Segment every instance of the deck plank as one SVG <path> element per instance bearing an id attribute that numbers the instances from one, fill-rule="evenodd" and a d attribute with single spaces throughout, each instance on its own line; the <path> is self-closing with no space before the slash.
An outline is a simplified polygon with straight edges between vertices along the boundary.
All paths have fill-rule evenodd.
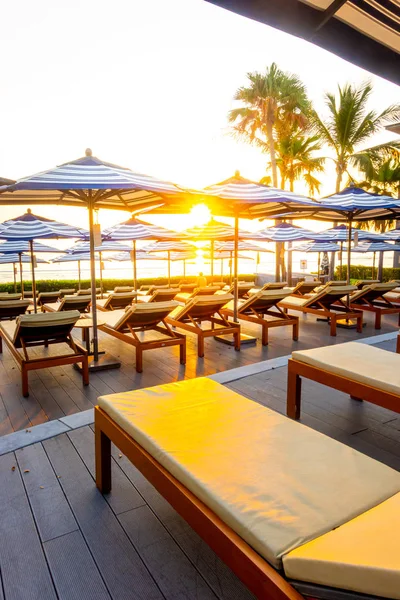
<path id="1" fill-rule="evenodd" d="M 94 485 L 93 479 L 67 435 L 63 434 L 42 443 L 55 471 L 60 478 L 60 482 L 85 540 L 108 589 L 112 597 L 119 600 L 131 600 L 133 589 L 138 600 L 160 600 L 163 596 L 131 543 L 127 537 L 116 517 L 106 501 Z"/>
<path id="2" fill-rule="evenodd" d="M 22 478 L 27 475 L 20 473 L 15 457 L 13 453 L 0 457 L 0 477 L 1 481 L 0 492 L 0 565 L 5 596 L 6 600 L 37 600 L 42 597 L 48 600 L 56 600 L 56 595 L 47 564 L 26 494 Z"/>
<path id="3" fill-rule="evenodd" d="M 112 600 L 108 592 L 100 574 L 83 538 L 82 534 L 78 530 L 48 541 L 44 544 L 44 548 L 58 595 L 59 600 Z"/>

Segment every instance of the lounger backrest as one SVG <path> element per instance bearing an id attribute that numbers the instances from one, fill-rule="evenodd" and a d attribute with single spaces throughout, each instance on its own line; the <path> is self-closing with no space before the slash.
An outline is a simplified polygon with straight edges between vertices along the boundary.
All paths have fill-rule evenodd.
<path id="1" fill-rule="evenodd" d="M 212 285 L 204 287 L 199 287 L 194 290 L 194 295 L 199 296 L 205 295 L 207 296 L 216 293 L 221 288 L 218 286 L 210 286 Z"/>
<path id="2" fill-rule="evenodd" d="M 77 310 L 46 313 L 39 313 L 19 316 L 16 320 L 16 328 L 13 341 L 16 348 L 22 347 L 21 340 L 27 345 L 36 345 L 45 341 L 52 342 L 60 342 L 65 341 L 77 321 L 80 317 L 80 313 Z"/>
<path id="3" fill-rule="evenodd" d="M 134 301 L 136 297 L 136 293 L 131 293 L 119 294 L 111 293 L 104 304 L 103 308 L 107 309 L 108 308 L 124 308 L 130 305 Z"/>
<path id="4" fill-rule="evenodd" d="M 315 288 L 322 286 L 322 282 L 320 281 L 311 281 L 313 282 L 305 281 L 300 281 L 302 282 L 298 282 L 294 289 L 293 288 L 292 294 L 296 294 L 296 293 L 300 292 L 304 294 L 312 292 Z"/>
<path id="5" fill-rule="evenodd" d="M 185 320 L 189 318 L 205 318 L 210 317 L 233 299 L 232 294 L 218 294 L 220 295 L 197 296 L 188 301 L 184 306 L 179 307 L 175 313 L 174 311 L 174 318 L 177 320 Z"/>
<path id="6" fill-rule="evenodd" d="M 362 289 L 355 293 L 351 297 L 351 303 L 358 302 L 362 303 L 363 300 L 371 302 L 379 298 L 384 294 L 393 290 L 398 285 L 393 282 L 391 283 L 376 283 L 366 286 L 362 287 Z"/>
<path id="7" fill-rule="evenodd" d="M 42 305 L 56 300 L 59 296 L 59 291 L 54 291 L 56 292 L 42 292 L 38 294 L 38 298 L 37 299 L 39 304 Z"/>
<path id="8" fill-rule="evenodd" d="M 77 296 L 84 296 L 91 295 L 91 289 L 80 289 L 82 290 L 78 290 L 76 293 Z M 100 288 L 96 288 L 96 294 L 100 294 L 101 293 L 101 289 Z"/>
<path id="9" fill-rule="evenodd" d="M 211 284 L 207 287 L 218 287 L 220 291 L 224 286 L 225 288 L 225 282 L 221 281 L 216 281 Z"/>
<path id="10" fill-rule="evenodd" d="M 288 286 L 288 283 L 286 282 L 266 282 L 262 287 L 260 291 L 265 291 L 271 289 L 282 289 Z"/>
<path id="11" fill-rule="evenodd" d="M 71 295 L 75 294 L 75 290 L 74 288 L 66 289 L 61 288 L 59 291 L 59 297 L 62 298 L 65 296 Z"/>
<path id="12" fill-rule="evenodd" d="M 307 307 L 312 306 L 317 302 L 321 305 L 328 307 L 334 302 L 338 301 L 343 297 L 357 290 L 356 286 L 350 285 L 344 285 L 342 286 L 326 286 L 321 290 L 317 293 L 312 295 L 302 306 Z"/>
<path id="13" fill-rule="evenodd" d="M 0 319 L 9 319 L 14 318 L 25 313 L 28 307 L 31 303 L 29 299 L 27 300 L 14 300 L 0 301 Z"/>
<path id="14" fill-rule="evenodd" d="M 134 287 L 132 286 L 116 286 L 114 289 L 114 293 L 128 293 L 134 291 Z"/>
<path id="15" fill-rule="evenodd" d="M 288 296 L 292 295 L 292 290 L 289 288 L 285 288 L 281 290 L 270 290 L 260 291 L 252 295 L 244 302 L 241 305 L 238 309 L 239 314 L 242 313 L 244 314 L 251 311 L 251 309 L 255 310 L 258 312 L 262 312 L 269 309 Z"/>
<path id="16" fill-rule="evenodd" d="M 59 306 L 58 311 L 77 310 L 81 313 L 86 312 L 90 306 L 91 300 L 91 296 L 77 296 L 65 296 Z"/>
<path id="17" fill-rule="evenodd" d="M 343 281 L 337 280 L 330 280 L 324 285 L 329 286 L 343 286 L 347 285 L 347 283 L 344 279 Z"/>
<path id="18" fill-rule="evenodd" d="M 0 301 L 7 301 L 20 300 L 22 296 L 22 294 L 20 293 L 0 293 Z"/>
<path id="19" fill-rule="evenodd" d="M 148 327 L 155 326 L 167 317 L 170 312 L 180 305 L 174 301 L 169 301 L 166 302 L 138 303 L 128 307 L 124 314 L 114 326 L 113 328 L 118 331 L 123 331 L 128 328 L 128 324 L 133 328 Z"/>
<path id="20" fill-rule="evenodd" d="M 148 302 L 152 303 L 155 302 L 163 302 L 173 300 L 176 295 L 180 292 L 180 288 L 167 288 L 165 289 L 155 289 L 151 297 Z"/>
<path id="21" fill-rule="evenodd" d="M 193 292 L 196 288 L 197 287 L 196 283 L 185 283 L 179 285 L 180 291 L 185 293 L 189 293 Z"/>
<path id="22" fill-rule="evenodd" d="M 365 286 L 368 286 L 376 283 L 380 283 L 380 281 L 378 280 L 369 280 L 363 279 L 365 280 L 357 280 L 354 285 L 355 285 L 360 289 Z"/>

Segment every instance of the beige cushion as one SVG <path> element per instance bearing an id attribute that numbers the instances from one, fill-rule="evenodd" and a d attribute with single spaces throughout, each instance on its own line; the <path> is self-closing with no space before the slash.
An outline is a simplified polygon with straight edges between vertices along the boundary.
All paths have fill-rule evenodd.
<path id="1" fill-rule="evenodd" d="M 44 304 L 44 308 L 49 312 L 53 312 L 58 311 L 61 305 L 61 303 L 59 302 L 56 302 L 52 303 Z"/>
<path id="2" fill-rule="evenodd" d="M 293 359 L 368 385 L 400 396 L 400 355 L 377 348 L 373 346 L 356 342 L 347 343 L 301 351 L 292 352 Z"/>
<path id="3" fill-rule="evenodd" d="M 337 527 L 400 491 L 400 473 L 340 443 L 258 404 L 209 379 L 198 378 L 181 382 L 100 397 L 98 403 L 116 422 L 160 463 L 275 567 L 281 567 L 281 557 L 292 549 Z"/>
<path id="4" fill-rule="evenodd" d="M 396 495 L 338 528 L 292 551 L 283 558 L 284 572 L 289 578 L 381 597 L 400 599 L 400 493 Z"/>
<path id="5" fill-rule="evenodd" d="M 282 303 L 285 306 L 301 307 L 309 303 L 310 299 L 309 297 L 292 296 L 288 296 L 286 297 L 285 297 Z"/>

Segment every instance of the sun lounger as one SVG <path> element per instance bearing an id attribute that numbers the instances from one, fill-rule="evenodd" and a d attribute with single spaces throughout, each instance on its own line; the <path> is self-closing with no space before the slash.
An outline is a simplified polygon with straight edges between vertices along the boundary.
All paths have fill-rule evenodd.
<path id="1" fill-rule="evenodd" d="M 186 337 L 172 330 L 166 321 L 166 317 L 179 305 L 175 302 L 136 303 L 125 310 L 118 310 L 101 314 L 101 320 L 104 324 L 98 325 L 100 330 L 135 347 L 136 351 L 136 372 L 143 372 L 143 351 L 148 350 L 178 345 L 180 352 L 180 364 L 186 364 Z M 149 331 L 158 333 L 159 335 L 146 340 L 145 336 L 139 337 L 137 333 Z"/>
<path id="2" fill-rule="evenodd" d="M 393 411 L 400 412 L 400 380 L 398 375 L 400 368 L 400 358 L 398 354 L 377 348 L 373 346 L 354 342 L 344 344 L 293 352 L 288 367 L 287 415 L 295 419 L 300 418 L 301 396 L 301 378 L 304 377 L 346 393 L 355 399 L 368 401 Z"/>
<path id="3" fill-rule="evenodd" d="M 6 301 L 19 300 L 22 298 L 22 294 L 20 293 L 11 293 L 3 292 L 1 293 L 0 294 L 0 301 Z"/>
<path id="4" fill-rule="evenodd" d="M 242 298 L 247 297 L 247 296 L 252 289 L 254 289 L 254 282 L 239 282 L 238 285 L 238 298 Z M 234 284 L 233 284 L 228 288 L 227 287 L 226 292 L 224 289 L 224 293 L 228 293 L 233 294 L 234 292 Z"/>
<path id="5" fill-rule="evenodd" d="M 201 295 L 195 296 L 185 304 L 176 308 L 167 318 L 167 322 L 172 326 L 186 330 L 197 335 L 198 339 L 198 357 L 204 357 L 204 342 L 205 338 L 218 336 L 233 335 L 236 350 L 240 350 L 240 325 L 229 321 L 222 315 L 221 310 L 232 298 L 232 294 L 216 294 L 207 296 Z M 211 327 L 207 329 L 202 327 L 202 322 L 210 322 Z"/>
<path id="6" fill-rule="evenodd" d="M 364 286 L 361 289 L 350 296 L 350 306 L 363 311 L 375 313 L 375 329 L 380 329 L 381 325 L 382 315 L 389 314 L 398 314 L 398 323 L 400 326 L 400 305 L 395 306 L 391 301 L 389 294 L 398 285 L 394 282 L 390 282 L 388 283 L 374 283 L 370 285 Z"/>
<path id="7" fill-rule="evenodd" d="M 76 294 L 78 296 L 84 296 L 91 295 L 91 290 L 90 288 L 88 289 L 82 289 L 77 291 Z M 98 297 L 101 293 L 101 288 L 96 288 L 96 295 L 98 295 Z"/>
<path id="8" fill-rule="evenodd" d="M 48 304 L 57 301 L 59 297 L 59 291 L 55 291 L 51 292 L 40 292 L 37 297 L 37 304 L 42 308 L 44 304 Z"/>
<path id="9" fill-rule="evenodd" d="M 20 315 L 25 314 L 27 310 L 30 305 L 30 300 L 21 300 L 16 300 L 0 301 L 0 320 L 9 319 L 7 320 L 14 319 Z"/>
<path id="10" fill-rule="evenodd" d="M 65 297 L 63 296 L 67 296 L 74 295 L 76 291 L 74 288 L 61 288 L 59 291 L 59 298 L 61 299 Z"/>
<path id="11" fill-rule="evenodd" d="M 397 547 L 400 534 L 400 473 L 343 444 L 256 403 L 207 378 L 199 378 L 155 387 L 100 397 L 95 412 L 96 485 L 101 492 L 108 493 L 111 488 L 111 441 L 117 447 L 196 532 L 239 577 L 259 600 L 300 600 L 304 597 L 295 589 L 307 585 L 307 598 L 329 598 L 333 600 L 377 597 L 400 598 L 400 554 Z"/>
<path id="12" fill-rule="evenodd" d="M 64 296 L 61 302 L 50 303 L 42 305 L 42 310 L 45 312 L 56 312 L 70 310 L 77 310 L 81 313 L 89 312 L 91 301 L 91 296 L 78 296 L 74 295 L 72 296 Z"/>
<path id="13" fill-rule="evenodd" d="M 291 295 L 291 289 L 281 290 L 267 290 L 253 294 L 246 300 L 239 300 L 238 307 L 238 319 L 262 326 L 262 345 L 267 345 L 269 329 L 282 326 L 292 326 L 293 330 L 293 340 L 298 340 L 299 326 L 299 321 L 297 316 L 290 316 L 286 313 L 278 306 L 278 302 Z M 233 303 L 232 301 L 221 310 L 221 314 L 227 317 L 233 317 L 234 313 L 233 308 Z"/>
<path id="14" fill-rule="evenodd" d="M 219 286 L 210 286 L 203 287 L 197 287 L 191 292 L 180 292 L 175 296 L 176 301 L 180 302 L 185 303 L 198 296 L 207 296 L 218 293 L 220 290 Z"/>
<path id="15" fill-rule="evenodd" d="M 174 299 L 176 295 L 180 292 L 179 288 L 164 288 L 160 289 L 156 289 L 150 294 L 143 296 L 138 296 L 138 302 L 147 302 L 145 303 L 157 302 L 170 301 Z"/>
<path id="16" fill-rule="evenodd" d="M 125 308 L 131 305 L 135 301 L 136 297 L 136 293 L 131 292 L 129 293 L 118 294 L 114 293 L 110 294 L 107 298 L 97 300 L 96 304 L 98 309 L 102 311 L 107 311 Z"/>
<path id="17" fill-rule="evenodd" d="M 89 384 L 88 358 L 86 350 L 74 341 L 71 334 L 73 327 L 81 315 L 77 310 L 59 313 L 42 313 L 18 316 L 16 320 L 0 322 L 0 352 L 2 352 L 2 342 L 4 341 L 21 369 L 22 383 L 22 392 L 24 396 L 29 396 L 28 383 L 28 372 L 32 370 L 78 363 L 82 363 L 82 373 L 84 386 Z M 48 346 L 53 344 L 64 344 L 69 346 L 70 351 L 62 354 L 49 354 Z M 43 351 L 40 354 L 37 350 L 34 355 L 30 356 L 28 351 L 29 347 L 42 347 Z"/>
<path id="18" fill-rule="evenodd" d="M 330 336 L 336 336 L 337 322 L 340 320 L 348 320 L 355 319 L 357 323 L 357 331 L 362 334 L 363 315 L 362 311 L 349 308 L 343 299 L 344 296 L 356 290 L 355 286 L 324 286 L 320 291 L 307 297 L 289 296 L 279 303 L 279 307 L 286 311 L 289 310 L 299 311 L 303 313 L 311 313 L 330 322 Z"/>
<path id="19" fill-rule="evenodd" d="M 191 293 L 198 287 L 196 283 L 180 283 L 179 286 L 181 292 L 186 293 Z"/>
<path id="20" fill-rule="evenodd" d="M 374 284 L 379 284 L 380 282 L 381 281 L 377 279 L 375 280 L 371 280 L 364 279 L 360 280 L 357 280 L 354 284 L 358 289 L 362 289 L 364 286 L 368 286 Z"/>
<path id="21" fill-rule="evenodd" d="M 297 284 L 292 290 L 291 294 L 297 296 L 304 296 L 304 295 L 312 293 L 315 289 L 322 286 L 323 285 L 321 281 L 302 281 L 297 283 Z"/>
<path id="22" fill-rule="evenodd" d="M 167 284 L 160 285 L 152 284 L 150 285 L 142 285 L 138 291 L 138 293 L 137 291 L 138 296 L 145 296 L 153 294 L 155 290 L 160 289 L 167 289 L 171 287 Z"/>

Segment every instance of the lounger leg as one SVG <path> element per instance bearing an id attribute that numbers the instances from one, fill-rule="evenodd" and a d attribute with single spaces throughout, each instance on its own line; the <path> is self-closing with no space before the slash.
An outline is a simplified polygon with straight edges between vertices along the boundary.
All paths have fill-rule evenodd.
<path id="1" fill-rule="evenodd" d="M 294 341 L 298 341 L 299 333 L 299 320 L 297 319 L 295 323 L 293 325 L 293 333 L 292 338 Z"/>
<path id="2" fill-rule="evenodd" d="M 357 319 L 357 331 L 358 333 L 362 333 L 363 331 L 363 315 L 361 314 Z"/>
<path id="3" fill-rule="evenodd" d="M 22 364 L 21 371 L 22 389 L 22 393 L 24 397 L 28 397 L 29 395 L 28 376 L 28 372 L 24 367 Z"/>
<path id="4" fill-rule="evenodd" d="M 83 385 L 89 385 L 89 371 L 88 356 L 86 355 L 82 361 L 82 373 Z"/>
<path id="5" fill-rule="evenodd" d="M 199 335 L 198 336 L 198 356 L 200 357 L 204 357 L 204 338 L 201 334 Z"/>
<path id="6" fill-rule="evenodd" d="M 296 372 L 292 364 L 291 360 L 289 360 L 288 367 L 287 397 L 287 416 L 293 419 L 297 420 L 300 418 L 301 406 L 301 378 Z"/>
<path id="7" fill-rule="evenodd" d="M 382 314 L 380 310 L 378 309 L 377 308 L 375 315 L 375 329 L 381 329 L 381 322 Z"/>
<path id="8" fill-rule="evenodd" d="M 95 447 L 96 469 L 96 487 L 103 493 L 108 493 L 111 489 L 111 440 L 103 433 L 97 425 L 95 428 Z"/>
<path id="9" fill-rule="evenodd" d="M 396 349 L 396 353 L 399 353 L 400 355 L 400 333 L 397 337 Z"/>
<path id="10" fill-rule="evenodd" d="M 240 330 L 239 330 L 234 334 L 234 338 L 235 346 L 234 346 L 236 351 L 240 351 L 241 345 Z"/>
<path id="11" fill-rule="evenodd" d="M 330 320 L 330 335 L 332 336 L 336 336 L 337 328 L 336 315 L 332 315 L 331 319 Z"/>
<path id="12" fill-rule="evenodd" d="M 262 345 L 264 346 L 268 345 L 268 326 L 262 324 Z"/>
<path id="13" fill-rule="evenodd" d="M 185 339 L 183 344 L 180 345 L 180 364 L 186 364 L 186 339 Z"/>
<path id="14" fill-rule="evenodd" d="M 137 347 L 136 348 L 136 370 L 139 374 L 140 373 L 143 371 L 143 352 L 141 348 Z"/>

